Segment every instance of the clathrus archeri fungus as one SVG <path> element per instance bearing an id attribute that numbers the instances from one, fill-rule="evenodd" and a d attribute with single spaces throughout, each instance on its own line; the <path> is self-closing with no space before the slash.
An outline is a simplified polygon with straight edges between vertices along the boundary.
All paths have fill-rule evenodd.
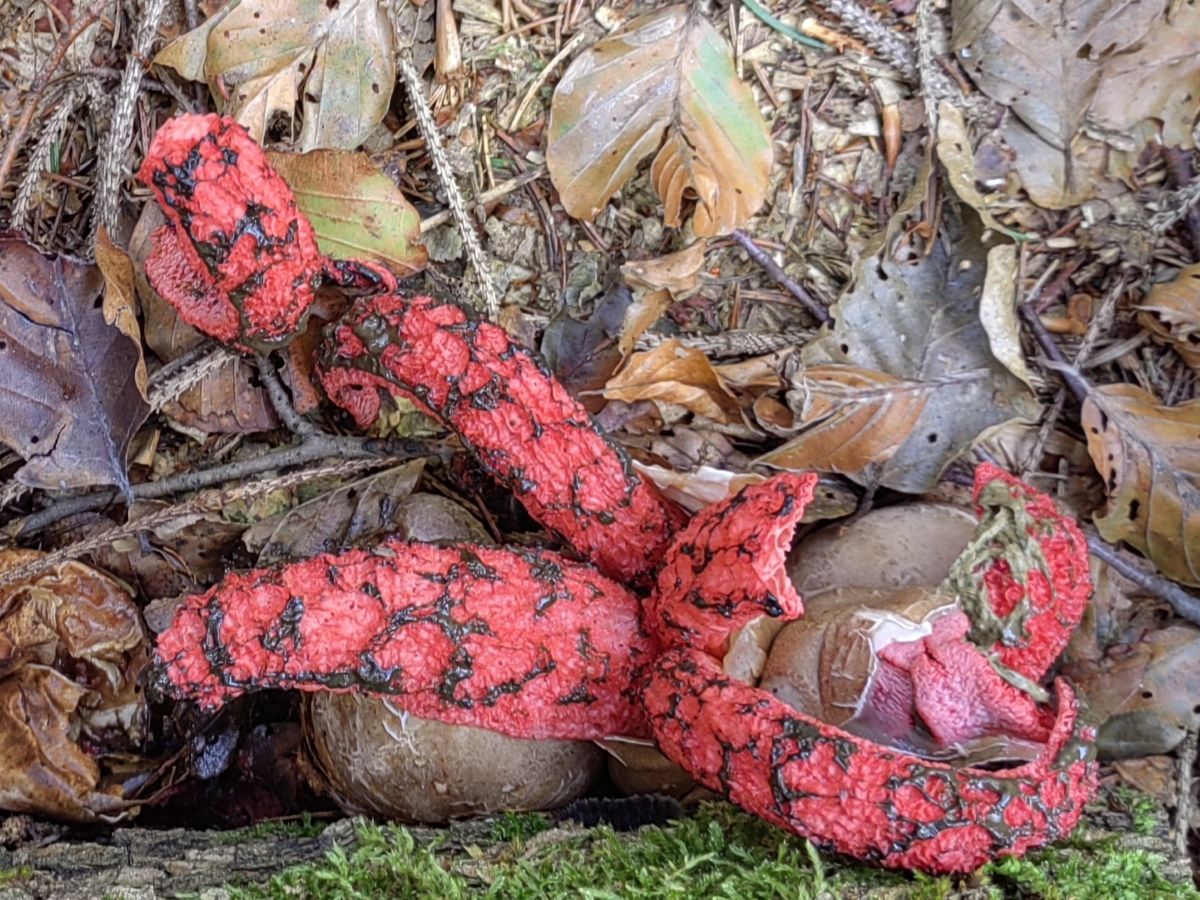
<path id="1" fill-rule="evenodd" d="M 643 482 L 546 368 L 500 330 L 450 303 L 395 294 L 386 274 L 352 262 L 333 266 L 311 248 L 311 232 L 282 182 L 236 125 L 214 117 L 186 117 L 162 129 L 142 170 L 173 222 L 155 241 L 174 255 L 151 276 L 161 294 L 209 332 L 235 345 L 272 345 L 299 326 L 315 278 L 388 292 L 362 298 L 327 331 L 317 368 L 328 395 L 363 424 L 375 419 L 383 392 L 406 394 L 448 427 L 495 477 L 587 561 L 581 564 L 551 553 L 398 541 L 230 576 L 203 595 L 189 598 L 157 645 L 160 679 L 173 694 L 213 706 L 243 691 L 269 686 L 358 691 L 386 695 L 419 716 L 527 737 L 653 736 L 661 750 L 700 781 L 755 814 L 812 839 L 819 846 L 885 865 L 937 872 L 967 871 L 998 855 L 1016 855 L 1069 833 L 1096 785 L 1090 731 L 1078 722 L 1076 696 L 1065 682 L 1055 682 L 1054 707 L 1039 704 L 1040 682 L 1077 623 L 1089 592 L 1086 547 L 1077 528 L 1044 497 L 991 466 L 980 467 L 975 495 L 985 522 L 948 584 L 959 606 L 931 635 L 888 649 L 895 712 L 948 741 L 1009 727 L 1042 744 L 1039 757 L 1018 767 L 989 771 L 937 763 L 855 736 L 793 710 L 765 691 L 723 674 L 720 659 L 734 631 L 758 616 L 797 618 L 803 606 L 784 569 L 792 534 L 814 489 L 815 476 L 780 475 L 705 510 L 683 528 L 676 511 Z M 202 191 L 222 199 L 204 216 L 196 207 Z"/>

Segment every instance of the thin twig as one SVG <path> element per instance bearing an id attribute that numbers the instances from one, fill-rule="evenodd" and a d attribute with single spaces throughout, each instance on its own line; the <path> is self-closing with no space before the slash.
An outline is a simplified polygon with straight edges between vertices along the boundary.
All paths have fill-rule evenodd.
<path id="1" fill-rule="evenodd" d="M 500 183 L 479 195 L 478 200 L 480 204 L 492 203 L 539 179 L 547 174 L 546 166 L 538 166 Z M 425 233 L 444 224 L 452 219 L 452 213 L 448 208 L 421 220 L 421 234 Z"/>
<path id="2" fill-rule="evenodd" d="M 1120 554 L 1115 547 L 1089 531 L 1086 535 L 1089 550 L 1122 576 L 1170 605 L 1178 616 L 1194 623 L 1200 624 L 1200 598 L 1187 591 L 1178 584 L 1152 572 L 1147 572 Z"/>
<path id="3" fill-rule="evenodd" d="M 809 294 L 802 286 L 789 276 L 769 255 L 756 245 L 751 237 L 741 230 L 735 229 L 730 234 L 750 257 L 757 264 L 777 283 L 803 304 L 820 324 L 826 324 L 832 321 L 828 311 Z"/>
<path id="4" fill-rule="evenodd" d="M 414 440 L 367 438 L 318 434 L 308 437 L 299 444 L 272 450 L 252 458 L 131 486 L 134 499 L 160 499 L 177 493 L 205 488 L 213 485 L 261 474 L 268 471 L 305 464 L 323 458 L 404 460 L 430 456 L 445 456 L 449 451 L 426 442 Z M 31 515 L 19 524 L 14 536 L 25 538 L 68 516 L 109 506 L 119 497 L 117 490 L 109 489 L 61 500 L 45 509 Z"/>
<path id="5" fill-rule="evenodd" d="M 1079 372 L 1066 358 L 1034 309 L 1026 302 L 1019 307 L 1020 314 L 1026 321 L 1035 339 L 1047 360 L 1047 367 L 1056 371 L 1081 404 L 1086 400 L 1090 392 L 1088 383 Z"/>
<path id="6" fill-rule="evenodd" d="M 539 90 L 559 64 L 571 54 L 589 36 L 587 31 L 580 31 L 563 47 L 538 74 L 530 85 L 509 121 L 507 128 L 509 132 L 517 130 L 521 117 Z"/>
<path id="7" fill-rule="evenodd" d="M 24 141 L 32 121 L 40 106 L 41 98 L 70 47 L 84 31 L 96 22 L 104 10 L 114 0 L 98 0 L 72 22 L 72 27 L 61 36 L 45 65 L 23 99 L 24 107 L 21 115 L 9 136 L 0 165 L 0 191 L 7 181 L 18 152 Z"/>
<path id="8" fill-rule="evenodd" d="M 5 571 L 0 576 L 0 587 L 34 577 L 69 559 L 75 559 L 120 540 L 170 523 L 180 518 L 205 512 L 216 512 L 232 503 L 272 491 L 284 489 L 319 478 L 349 474 L 392 461 L 384 457 L 367 461 L 339 462 L 313 470 L 307 470 L 265 480 L 243 484 L 227 489 L 206 491 L 184 503 L 158 510 L 134 520 L 105 530 L 25 564 Z"/>
<path id="9" fill-rule="evenodd" d="M 308 437 L 320 433 L 315 425 L 302 417 L 296 410 L 288 396 L 285 388 L 273 364 L 267 356 L 260 354 L 257 358 L 260 379 L 263 384 L 271 404 L 276 414 L 285 427 L 299 436 Z"/>

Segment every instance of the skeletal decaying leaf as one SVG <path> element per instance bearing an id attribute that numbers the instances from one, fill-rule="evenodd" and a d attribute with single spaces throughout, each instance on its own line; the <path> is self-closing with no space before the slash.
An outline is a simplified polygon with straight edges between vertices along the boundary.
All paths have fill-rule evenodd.
<path id="1" fill-rule="evenodd" d="M 1200 399 L 1173 407 L 1160 406 L 1153 395 L 1134 385 L 1116 384 L 1091 389 L 1081 414 L 1090 454 L 1105 483 L 1108 501 L 1105 513 L 1093 519 L 1103 538 L 1114 542 L 1123 540 L 1151 558 L 1164 575 L 1186 584 L 1200 586 Z"/>
<path id="2" fill-rule="evenodd" d="M 905 262 L 892 259 L 888 250 L 862 259 L 856 267 L 854 286 L 831 310 L 837 322 L 832 331 L 804 348 L 801 358 L 810 366 L 830 363 L 856 366 L 906 382 L 925 384 L 930 388 L 915 423 L 900 446 L 889 452 L 878 468 L 853 475 L 849 466 L 844 472 L 857 480 L 917 494 L 931 489 L 944 468 L 988 430 L 1010 420 L 1035 416 L 1038 406 L 1030 391 L 994 354 L 979 313 L 988 257 L 981 240 L 982 225 L 976 214 L 965 210 L 961 221 L 952 215 L 947 216 L 946 231 L 927 254 Z"/>
<path id="3" fill-rule="evenodd" d="M 233 0 L 224 9 L 192 31 L 169 43 L 154 60 L 191 80 L 207 82 L 223 114 L 234 116 L 260 143 L 277 112 L 290 119 L 299 100 L 304 118 L 298 140 L 300 150 L 357 147 L 385 115 L 395 82 L 394 39 L 386 4 L 371 0 L 283 0 Z"/>
<path id="4" fill-rule="evenodd" d="M 81 563 L 68 561 L 33 579 L 0 589 L 0 809 L 28 813 L 72 822 L 115 821 L 129 808 L 120 785 L 104 775 L 95 755 L 125 749 L 143 737 L 145 710 L 140 684 L 150 651 L 137 607 L 120 584 Z M 41 555 L 36 551 L 0 551 L 0 572 L 29 562 Z"/>
<path id="5" fill-rule="evenodd" d="M 46 258 L 18 238 L 0 238 L 0 439 L 27 460 L 15 477 L 28 486 L 51 489 L 111 484 L 128 491 L 126 460 L 130 441 L 150 410 L 136 383 L 141 347 L 105 320 L 101 295 L 105 281 L 98 267 L 84 265 L 65 257 Z"/>
<path id="6" fill-rule="evenodd" d="M 548 129 L 547 166 L 567 212 L 581 219 L 592 219 L 632 176 L 644 159 L 656 153 L 650 176 L 665 206 L 664 221 L 668 226 L 680 226 L 682 201 L 693 194 L 698 201 L 692 227 L 699 237 L 725 233 L 745 223 L 764 201 L 772 155 L 769 133 L 749 88 L 737 78 L 730 49 L 694 4 L 677 4 L 641 16 L 579 56 L 562 77 L 553 96 Z"/>
<path id="7" fill-rule="evenodd" d="M 904 380 L 853 365 L 825 364 L 800 368 L 792 377 L 792 387 L 786 396 L 795 418 L 789 430 L 795 433 L 788 441 L 760 458 L 760 463 L 799 470 L 810 469 L 853 475 L 863 473 L 893 456 L 909 437 L 937 384 Z"/>
<path id="8" fill-rule="evenodd" d="M 1147 295 L 1140 306 L 1139 321 L 1158 338 L 1172 345 L 1183 360 L 1193 369 L 1200 370 L 1200 263 L 1181 270 L 1173 280 L 1155 285 Z"/>
<path id="9" fill-rule="evenodd" d="M 420 244 L 420 215 L 391 179 L 362 153 L 334 150 L 317 150 L 302 154 L 268 152 L 268 159 L 293 191 L 299 209 L 311 222 L 321 252 L 336 259 L 369 259 L 384 265 L 400 277 L 408 277 L 423 269 L 427 260 L 425 248 Z"/>

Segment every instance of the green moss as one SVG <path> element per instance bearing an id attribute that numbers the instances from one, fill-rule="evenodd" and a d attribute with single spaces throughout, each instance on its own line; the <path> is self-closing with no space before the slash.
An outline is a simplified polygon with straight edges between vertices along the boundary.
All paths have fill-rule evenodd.
<path id="1" fill-rule="evenodd" d="M 1141 835 L 1151 835 L 1158 827 L 1161 811 L 1159 802 L 1152 796 L 1122 783 L 1107 793 L 1110 805 L 1117 809 L 1126 813 L 1131 817 L 1134 833 Z"/>
<path id="2" fill-rule="evenodd" d="M 712 803 L 684 821 L 618 834 L 607 828 L 558 828 L 540 814 L 507 814 L 489 822 L 463 823 L 444 830 L 362 825 L 353 850 L 336 849 L 325 861 L 290 869 L 263 886 L 234 889 L 231 896 L 241 898 L 493 898 L 497 900 L 584 897 L 599 900 L 658 898 L 868 898 L 872 900 L 944 900 L 982 896 L 1063 900 L 1168 898 L 1200 899 L 1190 885 L 1167 879 L 1165 858 L 1142 849 L 1128 847 L 1114 837 L 1100 840 L 1082 838 L 1021 859 L 995 862 L 966 880 L 882 871 L 839 857 L 823 857 L 807 842 L 722 803 Z"/>
<path id="3" fill-rule="evenodd" d="M 29 879 L 32 875 L 32 869 L 28 866 L 19 866 L 14 868 L 0 869 L 0 887 Z"/>
<path id="4" fill-rule="evenodd" d="M 226 845 L 239 844 L 248 839 L 259 839 L 267 837 L 298 838 L 316 837 L 323 833 L 328 823 L 314 820 L 306 813 L 299 818 L 276 820 L 266 820 L 249 827 L 231 830 L 218 835 L 214 840 L 215 844 Z"/>
<path id="5" fill-rule="evenodd" d="M 1020 859 L 1007 859 L 988 864 L 983 873 L 994 887 L 995 897 L 1034 897 L 1046 900 L 1126 900 L 1191 900 L 1200 896 L 1192 887 L 1167 880 L 1160 871 L 1166 860 L 1157 854 L 1135 849 L 1121 849 L 1114 846 L 1093 848 L 1099 852 L 1090 852 L 1069 846 L 1048 849 Z"/>

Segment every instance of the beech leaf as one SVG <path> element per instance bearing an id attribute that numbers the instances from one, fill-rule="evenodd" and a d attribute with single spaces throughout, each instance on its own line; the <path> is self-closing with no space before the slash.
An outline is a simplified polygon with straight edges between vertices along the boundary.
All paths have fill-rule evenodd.
<path id="1" fill-rule="evenodd" d="M 1200 399 L 1173 407 L 1160 406 L 1153 394 L 1133 385 L 1116 384 L 1093 388 L 1083 406 L 1082 419 L 1090 454 L 1105 483 L 1108 501 L 1104 514 L 1093 519 L 1103 538 L 1112 542 L 1124 541 L 1149 557 L 1165 576 L 1189 585 L 1200 586 Z"/>
<path id="2" fill-rule="evenodd" d="M 298 142 L 300 150 L 358 147 L 386 113 L 395 82 L 394 36 L 386 5 L 374 0 L 234 0 L 195 29 L 168 43 L 154 61 L 174 69 L 186 79 L 207 82 L 222 114 L 231 115 L 261 142 L 276 112 L 292 118 L 297 101 L 301 101 L 303 120 Z"/>
<path id="3" fill-rule="evenodd" d="M 624 368 L 609 380 L 604 390 L 604 397 L 631 403 L 641 400 L 656 400 L 681 406 L 693 413 L 725 424 L 742 422 L 739 403 L 727 387 L 706 356 L 700 350 L 685 347 L 677 339 L 671 339 L 648 351 L 635 353 Z"/>
<path id="4" fill-rule="evenodd" d="M 730 48 L 694 4 L 675 4 L 638 17 L 576 58 L 560 81 L 553 96 L 548 128 L 547 166 L 565 208 L 572 216 L 590 221 L 633 175 L 643 160 L 657 152 L 650 175 L 664 206 L 664 223 L 675 228 L 681 224 L 681 207 L 686 195 L 698 199 L 692 230 L 699 236 L 721 235 L 745 223 L 764 201 L 772 157 L 769 131 L 748 86 L 738 80 Z"/>
<path id="5" fill-rule="evenodd" d="M 426 249 L 420 244 L 420 215 L 391 179 L 362 153 L 336 150 L 317 150 L 302 154 L 267 152 L 268 160 L 293 190 L 299 210 L 311 221 L 321 252 L 337 259 L 366 258 L 384 265 L 401 278 L 410 276 L 423 269 L 427 261 Z"/>
<path id="6" fill-rule="evenodd" d="M 796 434 L 784 444 L 759 458 L 759 463 L 792 469 L 811 469 L 855 476 L 892 457 L 907 440 L 937 385 L 900 379 L 883 373 L 851 365 L 826 364 L 806 367 L 795 373 L 787 399 L 796 417 L 790 430 Z"/>
<path id="7" fill-rule="evenodd" d="M 111 483 L 128 494 L 126 463 L 130 441 L 150 411 L 136 384 L 140 350 L 118 327 L 106 323 L 103 308 L 104 279 L 99 269 L 64 257 L 47 258 L 18 238 L 0 238 L 0 440 L 23 456 L 27 464 L 16 473 L 17 480 L 32 487 L 57 490 Z"/>

